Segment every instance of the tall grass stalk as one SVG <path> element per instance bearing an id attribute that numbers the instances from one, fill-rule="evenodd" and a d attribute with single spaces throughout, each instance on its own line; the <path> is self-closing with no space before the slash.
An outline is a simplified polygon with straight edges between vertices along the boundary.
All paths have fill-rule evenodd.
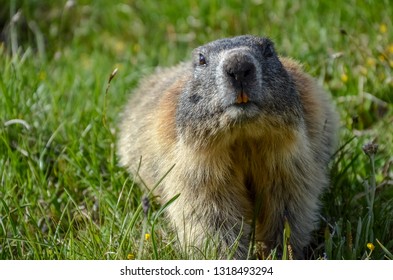
<path id="1" fill-rule="evenodd" d="M 373 143 L 369 143 L 363 146 L 363 150 L 369 158 L 371 167 L 370 173 L 370 177 L 369 181 L 365 181 L 365 188 L 366 196 L 368 207 L 368 216 L 366 230 L 366 237 L 370 242 L 374 242 L 374 207 L 375 197 L 376 185 L 375 156 L 378 149 L 378 145 Z"/>

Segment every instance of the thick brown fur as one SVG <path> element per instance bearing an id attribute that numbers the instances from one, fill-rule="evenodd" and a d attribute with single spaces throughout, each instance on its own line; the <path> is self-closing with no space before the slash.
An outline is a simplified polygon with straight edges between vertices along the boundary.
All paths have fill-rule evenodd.
<path id="1" fill-rule="evenodd" d="M 218 237 L 221 257 L 225 259 L 224 251 L 238 242 L 235 258 L 247 258 L 250 238 L 264 243 L 268 250 L 281 245 L 284 222 L 288 220 L 291 230 L 290 242 L 296 258 L 303 258 L 303 249 L 310 241 L 310 234 L 318 220 L 319 200 L 321 194 L 329 183 L 327 165 L 335 147 L 337 123 L 337 118 L 328 96 L 312 77 L 306 74 L 298 63 L 288 58 L 277 58 L 270 40 L 249 36 L 244 36 L 222 42 L 216 41 L 194 51 L 196 66 L 188 61 L 172 68 L 162 69 L 142 81 L 138 89 L 134 92 L 125 108 L 120 130 L 118 149 L 121 165 L 125 166 L 138 182 L 144 182 L 150 189 L 173 167 L 155 191 L 163 203 L 180 193 L 176 201 L 168 209 L 167 214 L 184 245 L 202 246 L 207 238 L 214 236 Z M 248 110 L 248 103 L 237 107 L 213 111 L 209 117 L 198 117 L 198 109 L 191 113 L 193 104 L 189 100 L 213 109 L 221 101 L 215 97 L 233 86 L 227 86 L 227 77 L 202 82 L 202 86 L 198 85 L 198 96 L 194 96 L 194 80 L 200 71 L 208 71 L 200 68 L 214 65 L 218 70 L 209 70 L 209 76 L 222 75 L 219 63 L 234 63 L 230 51 L 243 52 L 244 45 L 246 49 L 240 60 L 248 60 L 257 65 L 253 80 L 259 80 L 261 71 L 265 80 L 259 84 L 251 84 L 244 90 L 252 100 L 253 89 L 263 88 L 257 112 L 244 119 L 243 111 L 232 112 L 228 110 Z M 207 62 L 200 54 L 214 52 L 221 60 Z M 253 48 L 257 45 L 264 47 L 262 56 L 253 49 L 249 51 L 248 44 Z M 211 97 L 204 99 L 205 92 L 211 92 Z M 246 57 L 250 52 L 256 59 Z M 272 83 L 271 90 L 264 91 Z M 274 84 L 283 83 L 275 89 Z M 187 119 L 189 114 L 193 114 L 191 120 Z"/>

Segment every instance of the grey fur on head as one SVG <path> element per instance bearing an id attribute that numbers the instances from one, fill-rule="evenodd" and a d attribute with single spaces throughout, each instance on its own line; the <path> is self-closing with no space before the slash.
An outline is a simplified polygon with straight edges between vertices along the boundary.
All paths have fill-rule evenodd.
<path id="1" fill-rule="evenodd" d="M 241 36 L 231 39 L 221 39 L 197 48 L 193 52 L 193 74 L 189 81 L 185 84 L 185 88 L 180 98 L 176 116 L 179 134 L 199 145 L 199 141 L 195 141 L 195 137 L 200 138 L 205 143 L 209 143 L 209 137 L 215 138 L 217 133 L 224 133 L 229 129 L 233 129 L 238 122 L 249 123 L 264 122 L 268 121 L 267 115 L 278 114 L 289 125 L 294 125 L 301 122 L 302 109 L 299 96 L 294 87 L 293 82 L 288 75 L 276 54 L 272 43 L 269 39 L 250 36 Z M 238 96 L 243 93 L 248 99 L 246 103 L 237 103 Z M 206 122 L 202 127 L 199 122 Z M 203 63 L 200 62 L 203 56 Z M 289 110 L 291 114 L 286 114 Z M 242 130 L 242 126 L 237 126 Z"/>

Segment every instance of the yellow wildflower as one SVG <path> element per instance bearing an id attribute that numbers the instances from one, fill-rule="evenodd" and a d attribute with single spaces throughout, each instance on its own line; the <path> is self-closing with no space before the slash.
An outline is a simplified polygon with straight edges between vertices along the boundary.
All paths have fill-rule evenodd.
<path id="1" fill-rule="evenodd" d="M 130 260 L 134 260 L 135 258 L 134 254 L 130 253 L 127 255 L 127 259 Z"/>
<path id="2" fill-rule="evenodd" d="M 383 23 L 381 24 L 380 24 L 379 28 L 379 32 L 382 33 L 382 34 L 387 32 L 387 25 Z"/>
<path id="3" fill-rule="evenodd" d="M 150 235 L 151 234 L 147 233 L 145 235 L 145 239 L 147 242 L 150 238 Z"/>
<path id="4" fill-rule="evenodd" d="M 372 252 L 375 248 L 375 247 L 373 243 L 367 243 L 367 248 L 371 250 Z"/>
<path id="5" fill-rule="evenodd" d="M 342 73 L 341 76 L 341 81 L 345 83 L 348 81 L 348 76 L 344 73 Z"/>
<path id="6" fill-rule="evenodd" d="M 372 57 L 368 57 L 366 60 L 366 62 L 367 66 L 372 67 L 374 67 L 376 64 L 376 60 Z"/>

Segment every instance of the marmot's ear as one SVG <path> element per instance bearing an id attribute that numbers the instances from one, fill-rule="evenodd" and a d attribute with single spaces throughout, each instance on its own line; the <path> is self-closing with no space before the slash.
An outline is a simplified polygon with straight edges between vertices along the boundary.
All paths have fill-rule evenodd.
<path id="1" fill-rule="evenodd" d="M 275 52 L 274 47 L 274 43 L 270 40 L 266 38 L 262 38 L 262 42 L 263 54 L 264 57 L 272 57 Z"/>

